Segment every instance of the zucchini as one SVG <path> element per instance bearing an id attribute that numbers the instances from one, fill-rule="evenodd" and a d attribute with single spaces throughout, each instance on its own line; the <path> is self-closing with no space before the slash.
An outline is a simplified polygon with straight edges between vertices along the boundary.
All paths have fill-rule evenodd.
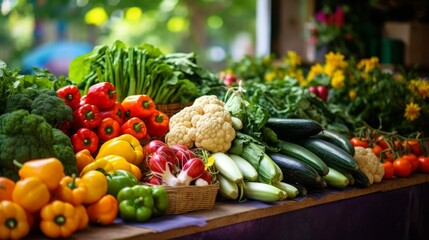
<path id="1" fill-rule="evenodd" d="M 306 196 L 307 194 L 307 188 L 301 184 L 297 183 L 290 183 L 286 182 L 286 183 L 291 185 L 295 187 L 298 191 L 298 196 Z"/>
<path id="2" fill-rule="evenodd" d="M 303 185 L 307 188 L 316 188 L 325 186 L 326 184 L 316 170 L 307 164 L 295 158 L 278 153 L 269 154 L 270 158 L 278 165 L 282 172 L 284 177 L 284 182 L 291 183 L 298 183 Z"/>
<path id="3" fill-rule="evenodd" d="M 244 195 L 246 198 L 264 202 L 273 202 L 283 200 L 287 198 L 287 193 L 281 189 L 270 184 L 258 182 L 244 182 Z"/>
<path id="4" fill-rule="evenodd" d="M 279 182 L 272 184 L 272 185 L 286 192 L 286 194 L 287 198 L 292 199 L 296 197 L 299 193 L 298 189 L 294 186 L 285 182 Z"/>
<path id="5" fill-rule="evenodd" d="M 351 172 L 356 172 L 359 168 L 358 164 L 355 158 L 341 148 L 333 144 L 319 138 L 310 137 L 310 138 L 300 140 L 297 143 L 302 146 L 309 150 L 315 154 L 327 164 L 327 166 L 335 169 L 340 171 Z"/>
<path id="6" fill-rule="evenodd" d="M 314 137 L 319 137 L 324 140 L 329 142 L 341 148 L 347 152 L 352 156 L 354 156 L 355 152 L 354 146 L 351 143 L 349 139 L 342 134 L 333 130 L 328 129 L 324 129 Z"/>
<path id="7" fill-rule="evenodd" d="M 369 187 L 371 184 L 369 179 L 365 173 L 359 169 L 360 170 L 354 171 L 356 172 L 351 173 L 352 175 L 355 180 L 355 185 L 359 187 L 364 188 Z"/>
<path id="8" fill-rule="evenodd" d="M 328 174 L 329 169 L 325 162 L 320 159 L 319 157 L 309 150 L 295 143 L 289 142 L 290 141 L 279 140 L 277 147 L 279 148 L 279 152 L 285 155 L 293 157 L 308 164 L 316 170 L 320 176 L 324 176 L 324 175 Z"/>
<path id="9" fill-rule="evenodd" d="M 349 179 L 339 171 L 336 170 L 332 168 L 329 168 L 329 173 L 323 177 L 329 187 L 340 188 L 344 188 L 349 185 Z"/>
<path id="10" fill-rule="evenodd" d="M 316 121 L 311 119 L 303 119 L 297 118 L 299 119 L 281 118 L 269 118 L 265 126 L 272 130 L 276 133 L 278 138 L 283 140 L 294 139 L 306 138 L 317 134 L 323 130 L 322 125 Z"/>

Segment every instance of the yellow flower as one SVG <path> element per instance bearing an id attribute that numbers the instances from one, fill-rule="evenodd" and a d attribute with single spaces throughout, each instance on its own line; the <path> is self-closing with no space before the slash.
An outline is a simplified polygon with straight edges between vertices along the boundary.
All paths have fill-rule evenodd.
<path id="1" fill-rule="evenodd" d="M 293 67 L 297 66 L 301 64 L 301 58 L 296 52 L 292 51 L 288 51 L 287 54 L 287 55 L 284 61 L 288 63 Z"/>
<path id="2" fill-rule="evenodd" d="M 351 101 L 355 101 L 353 100 L 355 99 L 357 95 L 355 89 L 354 91 L 353 89 L 349 91 L 349 97 Z"/>
<path id="3" fill-rule="evenodd" d="M 344 59 L 344 55 L 337 53 L 329 52 L 329 53 L 325 55 L 325 61 L 326 65 L 330 64 L 331 65 L 335 68 L 338 68 L 343 69 L 347 67 L 348 65 L 348 64 Z"/>
<path id="4" fill-rule="evenodd" d="M 311 66 L 310 70 L 307 76 L 307 81 L 309 81 L 313 79 L 316 75 L 321 74 L 325 71 L 324 70 L 321 64 L 317 63 L 317 64 Z"/>
<path id="5" fill-rule="evenodd" d="M 420 107 L 419 105 L 413 102 L 410 102 L 410 103 L 406 105 L 406 107 L 404 115 L 405 118 L 410 121 L 413 121 L 419 117 L 421 108 Z"/>
<path id="6" fill-rule="evenodd" d="M 272 72 L 267 73 L 264 78 L 266 82 L 271 82 L 272 80 L 276 78 L 276 73 L 271 71 Z"/>
<path id="7" fill-rule="evenodd" d="M 342 70 L 339 70 L 335 71 L 332 77 L 331 82 L 332 87 L 336 89 L 340 89 L 344 87 L 345 84 L 344 83 L 345 77 Z"/>
<path id="8" fill-rule="evenodd" d="M 326 63 L 324 69 L 324 73 L 330 77 L 332 77 L 335 71 L 336 71 L 336 67 L 335 65 L 330 63 Z"/>
<path id="9" fill-rule="evenodd" d="M 363 59 L 359 62 L 357 66 L 359 70 L 363 70 L 365 73 L 369 73 L 370 72 L 374 69 L 379 67 L 380 66 L 379 61 L 380 60 L 376 57 L 372 57 L 369 59 Z"/>

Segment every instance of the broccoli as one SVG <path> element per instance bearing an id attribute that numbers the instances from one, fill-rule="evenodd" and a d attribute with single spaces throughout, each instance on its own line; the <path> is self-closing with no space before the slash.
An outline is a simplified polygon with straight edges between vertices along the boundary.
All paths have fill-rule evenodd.
<path id="1" fill-rule="evenodd" d="M 65 133 L 58 129 L 54 128 L 53 129 L 52 128 L 53 132 L 54 143 L 53 148 L 55 153 L 55 157 L 61 161 L 64 167 L 65 174 L 71 176 L 73 173 L 77 174 L 78 170 L 77 169 L 75 153 L 74 154 L 73 146 L 70 139 Z"/>
<path id="2" fill-rule="evenodd" d="M 73 121 L 73 112 L 71 108 L 67 106 L 63 99 L 59 98 L 54 90 L 35 88 L 26 88 L 20 92 L 13 94 L 8 96 L 6 103 L 5 112 L 12 112 L 19 109 L 24 109 L 29 111 L 30 113 L 39 115 L 45 118 L 46 120 L 52 127 L 57 128 L 61 125 L 67 121 Z"/>
<path id="3" fill-rule="evenodd" d="M 27 110 L 19 110 L 0 115 L 0 175 L 10 178 L 16 181 L 19 179 L 18 171 L 18 167 L 13 164 L 14 159 L 22 163 L 26 161 L 34 159 L 51 157 L 55 156 L 54 149 L 53 150 L 54 139 L 52 127 L 44 118 L 38 115 L 29 113 Z"/>

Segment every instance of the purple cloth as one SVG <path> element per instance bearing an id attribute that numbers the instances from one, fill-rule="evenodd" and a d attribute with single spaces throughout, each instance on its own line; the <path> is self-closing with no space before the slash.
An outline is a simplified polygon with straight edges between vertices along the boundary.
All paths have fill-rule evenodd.
<path id="1" fill-rule="evenodd" d="M 161 217 L 150 219 L 149 221 L 141 223 L 135 222 L 125 222 L 120 218 L 116 218 L 114 222 L 116 224 L 122 224 L 129 225 L 137 227 L 145 228 L 153 230 L 157 232 L 161 232 L 177 228 L 180 228 L 190 226 L 199 226 L 201 227 L 206 225 L 206 219 L 203 217 L 188 216 L 180 215 L 167 215 Z"/>

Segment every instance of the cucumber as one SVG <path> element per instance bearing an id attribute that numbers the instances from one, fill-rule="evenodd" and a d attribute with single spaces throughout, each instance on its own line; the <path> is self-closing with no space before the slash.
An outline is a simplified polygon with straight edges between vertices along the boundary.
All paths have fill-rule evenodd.
<path id="1" fill-rule="evenodd" d="M 364 172 L 359 169 L 360 170 L 354 171 L 356 172 L 351 173 L 353 177 L 355 180 L 355 185 L 359 187 L 364 188 L 369 187 L 371 184 L 369 179 Z"/>
<path id="2" fill-rule="evenodd" d="M 295 143 L 289 142 L 290 141 L 279 140 L 277 147 L 279 148 L 279 152 L 285 155 L 293 157 L 308 164 L 316 170 L 320 176 L 324 176 L 328 173 L 329 169 L 325 162 L 320 159 L 319 157 L 309 150 Z"/>
<path id="3" fill-rule="evenodd" d="M 283 181 L 289 183 L 298 183 L 303 185 L 307 188 L 323 188 L 326 184 L 322 177 L 318 174 L 316 170 L 307 164 L 295 158 L 278 153 L 272 153 L 268 156 L 278 165 L 282 172 L 284 177 Z"/>
<path id="4" fill-rule="evenodd" d="M 278 118 L 269 118 L 265 126 L 271 129 L 276 133 L 278 138 L 283 140 L 294 139 L 306 138 L 317 134 L 323 130 L 322 125 L 316 121 L 311 119 L 300 119 Z"/>
<path id="5" fill-rule="evenodd" d="M 339 171 L 336 170 L 332 168 L 329 168 L 329 173 L 323 177 L 329 187 L 338 188 L 344 188 L 349 185 L 349 179 L 343 174 Z"/>
<path id="6" fill-rule="evenodd" d="M 311 138 L 304 139 L 297 142 L 300 145 L 304 147 L 309 150 L 315 154 L 327 164 L 327 166 L 335 169 L 340 171 L 349 172 L 353 172 L 358 171 L 359 167 L 355 158 L 341 148 L 333 144 L 319 138 L 309 137 Z"/>
<path id="7" fill-rule="evenodd" d="M 328 129 L 324 129 L 316 135 L 315 136 L 315 137 L 319 137 L 324 140 L 329 142 L 341 148 L 347 152 L 352 156 L 354 156 L 355 152 L 354 146 L 351 143 L 349 139 L 342 134 L 333 130 Z"/>

